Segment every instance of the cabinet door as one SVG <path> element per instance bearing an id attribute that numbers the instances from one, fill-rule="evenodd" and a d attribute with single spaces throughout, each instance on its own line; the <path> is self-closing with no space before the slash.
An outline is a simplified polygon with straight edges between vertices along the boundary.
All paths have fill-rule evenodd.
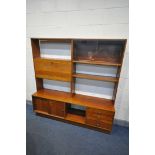
<path id="1" fill-rule="evenodd" d="M 66 110 L 65 105 L 65 103 L 56 101 L 53 103 L 53 112 L 52 110 L 54 116 L 55 115 L 61 117 L 65 117 L 66 112 L 65 108 Z"/>
<path id="2" fill-rule="evenodd" d="M 48 107 L 49 109 L 48 104 L 49 104 L 48 100 L 39 98 L 34 98 L 33 101 L 34 106 L 34 110 L 40 111 L 48 113 Z"/>

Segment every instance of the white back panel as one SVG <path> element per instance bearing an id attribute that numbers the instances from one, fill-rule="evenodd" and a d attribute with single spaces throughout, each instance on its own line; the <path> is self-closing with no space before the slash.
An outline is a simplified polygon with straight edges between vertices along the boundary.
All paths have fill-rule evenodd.
<path id="1" fill-rule="evenodd" d="M 48 80 L 44 79 L 43 82 L 43 87 L 47 89 L 57 90 L 67 92 L 71 91 L 70 90 L 70 83 L 69 82 L 65 82 L 53 80 Z"/>
<path id="2" fill-rule="evenodd" d="M 44 42 L 40 42 L 40 49 L 41 57 L 45 58 L 49 58 L 62 59 L 71 59 L 71 47 L 70 43 L 60 43 Z"/>
<path id="3" fill-rule="evenodd" d="M 77 94 L 81 94 L 91 96 L 103 98 L 112 99 L 114 84 L 115 83 L 100 81 L 95 80 L 81 79 L 77 78 L 76 80 L 75 91 Z"/>
<path id="4" fill-rule="evenodd" d="M 95 65 L 81 64 L 77 64 L 76 67 L 76 71 L 77 73 L 90 74 L 94 75 L 109 76 L 116 77 L 117 69 L 117 67 L 105 66 L 99 65 Z"/>

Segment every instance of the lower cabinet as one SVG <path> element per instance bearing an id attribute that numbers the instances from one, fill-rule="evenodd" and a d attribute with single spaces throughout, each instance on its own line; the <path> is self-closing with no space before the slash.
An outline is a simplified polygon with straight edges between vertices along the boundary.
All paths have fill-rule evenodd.
<path id="1" fill-rule="evenodd" d="M 33 98 L 34 111 L 35 110 L 37 112 L 42 112 L 57 116 L 61 117 L 65 117 L 66 113 L 65 103 L 63 102 L 62 102 L 51 100 L 44 99 L 40 98 L 35 98 L 37 97 Z"/>
<path id="2" fill-rule="evenodd" d="M 71 118 L 69 119 L 73 122 L 79 122 L 79 118 L 83 120 L 83 124 L 94 127 L 102 129 L 109 131 L 113 130 L 112 129 L 113 120 L 114 116 L 114 112 L 110 111 L 103 110 L 99 109 L 91 108 L 87 107 L 84 114 L 85 115 L 81 115 L 81 110 L 69 109 L 68 108 L 67 103 L 53 100 L 40 98 L 37 97 L 33 97 L 33 101 L 34 111 L 38 113 L 42 113 L 42 114 L 61 117 L 62 119 Z M 67 115 L 68 114 L 70 115 Z"/>

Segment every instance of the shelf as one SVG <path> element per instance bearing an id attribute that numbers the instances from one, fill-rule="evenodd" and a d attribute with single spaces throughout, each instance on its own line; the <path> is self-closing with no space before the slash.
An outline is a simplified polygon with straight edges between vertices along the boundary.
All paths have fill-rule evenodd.
<path id="1" fill-rule="evenodd" d="M 105 110 L 113 112 L 115 111 L 114 106 L 114 101 L 112 100 L 102 98 L 87 96 L 78 94 L 72 95 L 71 93 L 65 92 L 54 90 L 44 89 L 42 89 L 33 94 L 34 97 L 39 97 L 41 98 L 54 100 L 64 102 L 73 104 L 87 107 L 99 109 Z"/>
<path id="2" fill-rule="evenodd" d="M 49 116 L 54 117 L 56 118 L 65 120 L 78 123 L 85 124 L 85 118 L 86 117 L 77 115 L 71 114 L 67 114 L 67 116 L 65 118 L 54 115 L 49 114 L 45 112 L 38 110 L 34 110 L 34 112 Z"/>
<path id="3" fill-rule="evenodd" d="M 121 64 L 119 63 L 112 62 L 102 61 L 88 60 L 73 60 L 74 63 L 89 64 L 100 65 L 113 66 L 121 66 Z"/>
<path id="4" fill-rule="evenodd" d="M 66 120 L 78 123 L 85 124 L 85 117 L 83 116 L 71 114 L 68 113 L 66 117 L 65 118 Z"/>
<path id="5" fill-rule="evenodd" d="M 55 117 L 56 118 L 65 120 L 78 123 L 85 124 L 85 117 L 77 115 L 71 114 L 67 114 L 67 116 L 65 118 L 54 115 L 49 114 L 45 112 L 38 110 L 34 110 L 34 112 L 48 116 Z"/>
<path id="6" fill-rule="evenodd" d="M 103 76 L 93 75 L 85 74 L 77 73 L 72 75 L 74 76 L 72 77 L 81 78 L 95 80 L 105 81 L 112 82 L 118 82 L 118 78 L 114 77 Z"/>

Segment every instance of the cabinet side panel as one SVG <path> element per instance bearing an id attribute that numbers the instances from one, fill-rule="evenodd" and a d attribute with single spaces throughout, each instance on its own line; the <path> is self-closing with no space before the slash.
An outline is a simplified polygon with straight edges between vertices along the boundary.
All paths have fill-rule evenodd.
<path id="1" fill-rule="evenodd" d="M 40 57 L 40 52 L 39 39 L 31 39 L 32 52 L 33 56 L 33 65 L 34 63 L 34 59 Z M 43 88 L 43 80 L 38 78 L 36 78 L 36 69 L 34 64 L 35 77 L 36 83 L 36 87 L 37 91 Z"/>
<path id="2" fill-rule="evenodd" d="M 32 49 L 33 58 L 35 58 L 40 57 L 40 53 L 39 40 L 37 39 L 31 39 L 31 43 Z"/>

